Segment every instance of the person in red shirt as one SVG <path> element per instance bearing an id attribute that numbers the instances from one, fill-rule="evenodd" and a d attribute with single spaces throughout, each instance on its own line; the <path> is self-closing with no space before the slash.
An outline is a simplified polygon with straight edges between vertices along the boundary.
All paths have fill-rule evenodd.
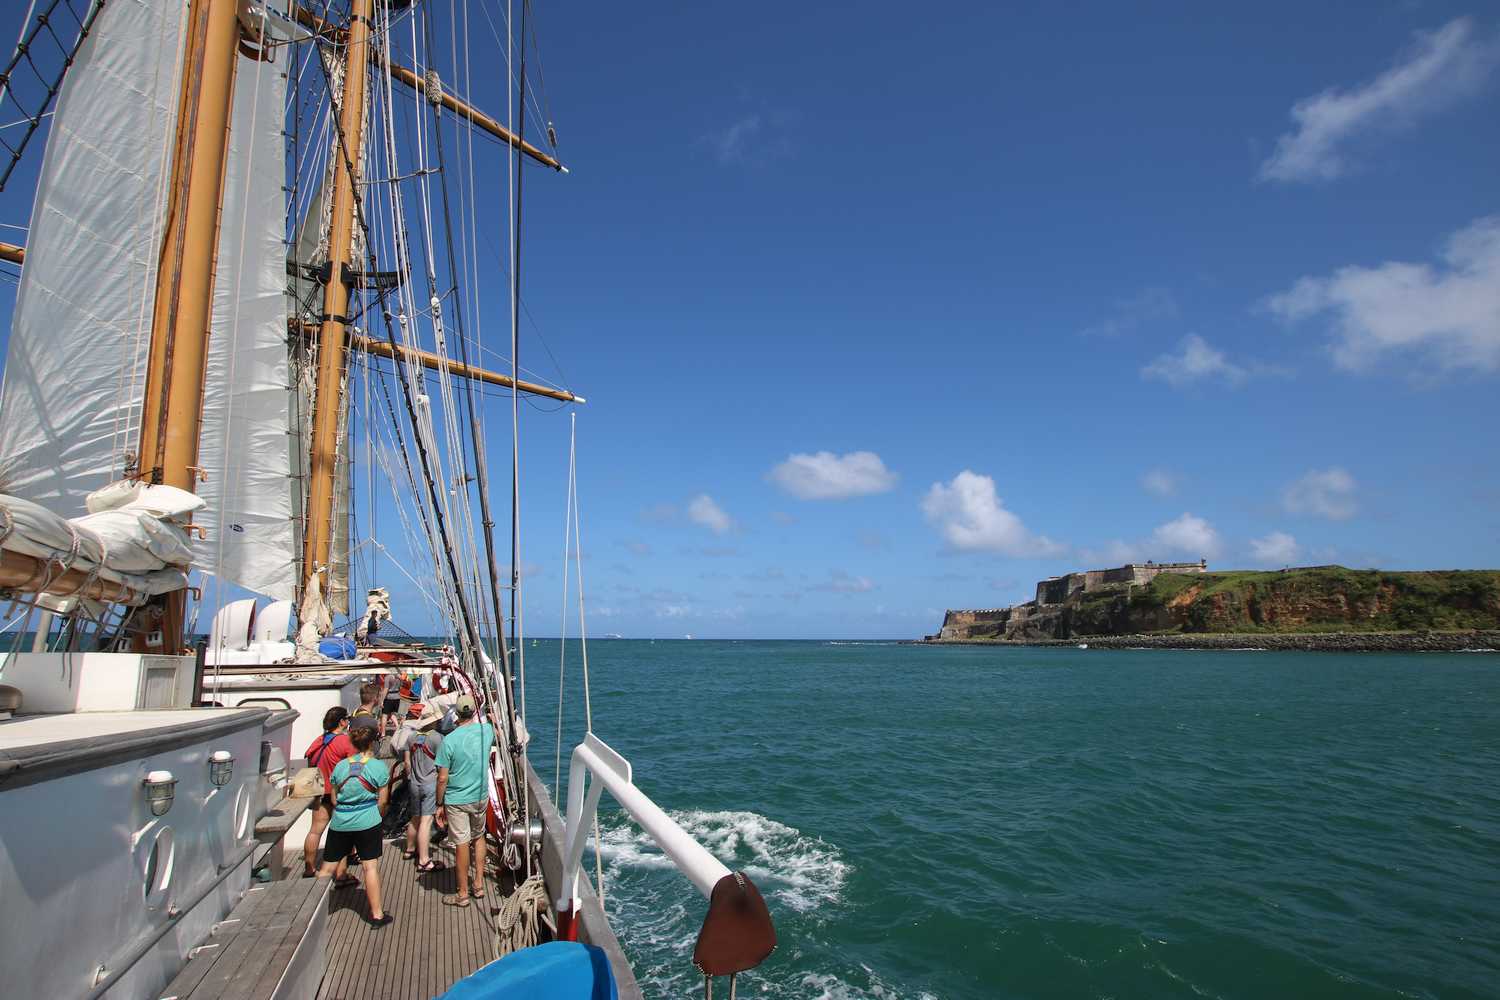
<path id="1" fill-rule="evenodd" d="M 331 787 L 331 771 L 341 760 L 354 754 L 355 750 L 347 734 L 349 727 L 349 712 L 340 705 L 326 711 L 323 721 L 324 733 L 308 747 L 306 755 L 307 766 L 316 766 L 322 774 L 325 793 L 314 803 L 311 819 L 311 826 L 304 843 L 304 877 L 315 877 L 318 851 L 325 830 L 331 820 L 333 812 L 332 796 L 326 790 Z M 347 873 L 347 862 L 341 862 L 336 877 L 336 884 L 346 885 L 353 880 Z"/>

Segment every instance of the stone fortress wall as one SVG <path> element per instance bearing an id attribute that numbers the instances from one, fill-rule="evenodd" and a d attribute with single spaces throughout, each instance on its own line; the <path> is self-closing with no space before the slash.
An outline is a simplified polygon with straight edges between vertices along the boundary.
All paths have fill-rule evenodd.
<path id="1" fill-rule="evenodd" d="M 948 640 L 971 638 L 985 635 L 1002 638 L 1024 626 L 1026 622 L 1047 606 L 1065 604 L 1073 594 L 1094 592 L 1105 588 L 1148 584 L 1161 574 L 1201 574 L 1207 571 L 1206 559 L 1195 562 L 1173 563 L 1131 563 L 1119 567 L 1071 573 L 1038 581 L 1033 601 L 1007 608 L 974 610 L 947 610 L 940 633 L 927 639 Z"/>
<path id="2" fill-rule="evenodd" d="M 1046 579 L 1037 583 L 1034 601 L 1037 605 L 1061 604 L 1076 592 L 1094 592 L 1107 586 L 1148 584 L 1161 574 L 1201 574 L 1207 571 L 1206 560 L 1184 563 L 1133 563 L 1110 569 L 1089 570 Z"/>

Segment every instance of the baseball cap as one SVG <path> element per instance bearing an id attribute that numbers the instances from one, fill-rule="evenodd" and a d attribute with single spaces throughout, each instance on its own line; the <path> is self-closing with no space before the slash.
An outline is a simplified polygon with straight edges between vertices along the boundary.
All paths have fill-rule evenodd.
<path id="1" fill-rule="evenodd" d="M 463 694 L 458 697 L 453 705 L 459 717 L 466 717 L 472 715 L 476 709 L 475 700 L 470 694 Z"/>

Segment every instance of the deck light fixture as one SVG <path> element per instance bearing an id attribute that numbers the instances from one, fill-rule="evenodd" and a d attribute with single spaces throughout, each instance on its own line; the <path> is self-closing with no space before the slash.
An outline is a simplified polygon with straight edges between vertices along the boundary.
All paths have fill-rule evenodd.
<path id="1" fill-rule="evenodd" d="M 148 803 L 154 816 L 164 816 L 170 809 L 174 798 L 177 781 L 169 770 L 155 770 L 148 773 L 143 782 Z"/>
<path id="2" fill-rule="evenodd" d="M 235 758 L 228 750 L 216 750 L 209 757 L 210 778 L 213 785 L 221 787 L 225 785 L 231 780 Z"/>

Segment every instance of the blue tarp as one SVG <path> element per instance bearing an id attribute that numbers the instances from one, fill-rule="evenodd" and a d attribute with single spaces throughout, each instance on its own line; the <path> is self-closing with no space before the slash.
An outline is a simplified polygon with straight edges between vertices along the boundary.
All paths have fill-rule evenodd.
<path id="1" fill-rule="evenodd" d="M 351 660 L 356 658 L 357 650 L 354 641 L 345 637 L 331 636 L 320 640 L 318 646 L 319 653 L 326 657 L 336 660 Z"/>
<path id="2" fill-rule="evenodd" d="M 488 964 L 458 983 L 436 1000 L 592 1000 L 617 1000 L 617 990 L 606 954 L 597 947 L 574 942 L 551 942 L 520 950 Z"/>

